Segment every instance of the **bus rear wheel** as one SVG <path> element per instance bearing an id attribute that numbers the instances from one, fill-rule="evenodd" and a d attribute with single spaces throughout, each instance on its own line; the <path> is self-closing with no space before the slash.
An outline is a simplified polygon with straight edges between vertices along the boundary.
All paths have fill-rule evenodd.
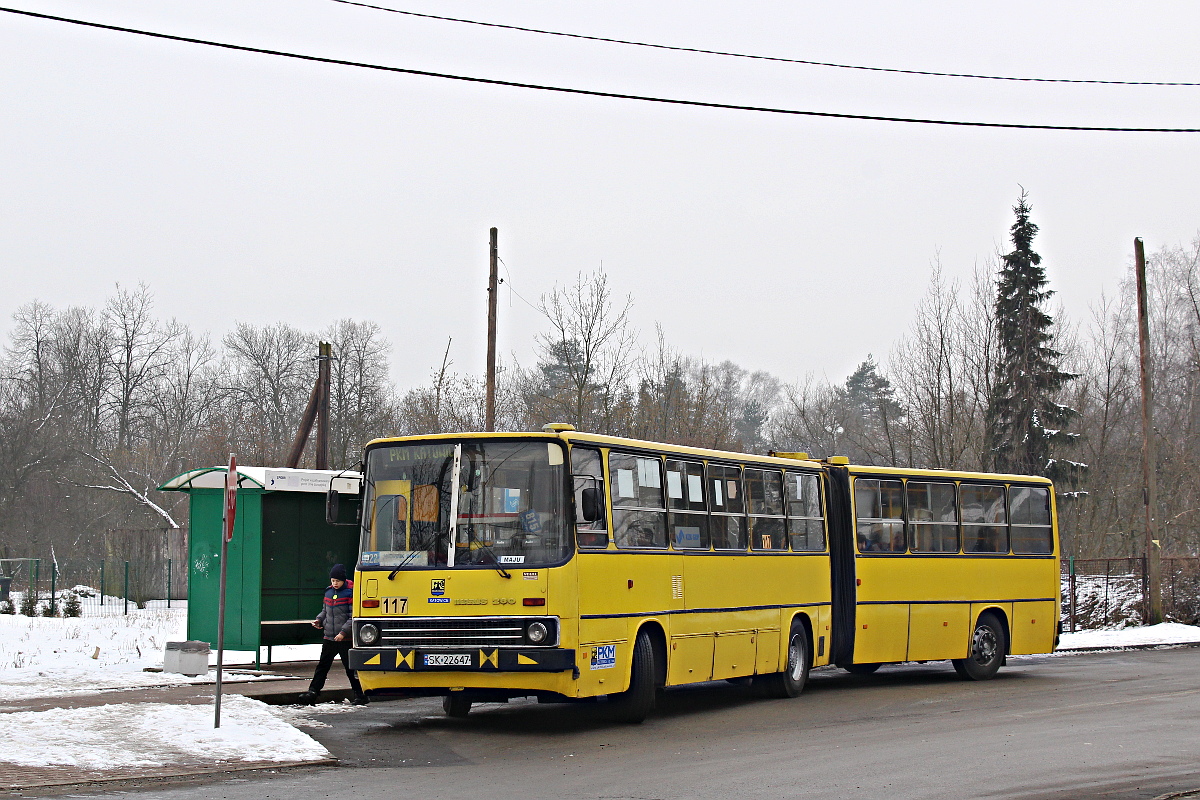
<path id="1" fill-rule="evenodd" d="M 615 721 L 633 724 L 641 724 L 654 706 L 656 697 L 654 648 L 649 636 L 644 630 L 637 634 L 633 650 L 629 688 L 624 692 L 609 696 L 609 715 Z"/>
<path id="2" fill-rule="evenodd" d="M 952 661 L 955 670 L 960 677 L 967 680 L 986 680 L 994 677 L 1002 663 L 1007 648 L 1004 626 L 994 614 L 986 613 L 979 617 L 972 636 L 971 651 L 967 658 Z"/>
<path id="3" fill-rule="evenodd" d="M 798 696 L 802 691 L 807 680 L 809 669 L 809 650 L 806 632 L 802 626 L 793 624 L 790 634 L 785 669 L 780 672 L 759 676 L 754 679 L 753 688 L 756 694 L 763 697 L 778 698 L 790 698 Z"/>
<path id="4" fill-rule="evenodd" d="M 455 718 L 463 718 L 468 716 L 472 705 L 472 700 L 461 692 L 456 692 L 443 697 L 443 708 L 446 715 Z"/>

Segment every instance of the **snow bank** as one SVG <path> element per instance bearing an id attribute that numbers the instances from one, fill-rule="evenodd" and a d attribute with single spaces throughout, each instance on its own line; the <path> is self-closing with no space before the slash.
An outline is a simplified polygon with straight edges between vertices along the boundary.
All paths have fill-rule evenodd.
<path id="1" fill-rule="evenodd" d="M 290 762 L 329 759 L 328 750 L 275 714 L 266 704 L 237 695 L 226 695 L 222 704 L 222 728 L 213 729 L 213 705 L 127 704 L 6 714 L 0 732 L 0 761 L 25 766 L 68 766 L 86 769 L 105 770 L 124 767 L 158 767 L 172 765 L 205 765 L 234 761 Z"/>
<path id="2" fill-rule="evenodd" d="M 1114 630 L 1093 630 L 1062 634 L 1058 650 L 1065 650 L 1087 648 L 1113 648 L 1137 646 L 1200 643 L 1200 627 L 1176 623 L 1162 623 L 1152 626 L 1123 628 Z"/>
<path id="3" fill-rule="evenodd" d="M 161 666 L 166 642 L 186 640 L 186 608 L 130 610 L 130 615 L 69 618 L 52 618 L 0 615 L 0 702 L 107 690 L 213 682 L 215 674 L 193 678 L 175 674 L 143 672 L 143 668 Z M 253 663 L 253 653 L 226 651 L 226 665 Z M 304 650 L 303 658 L 316 659 L 320 645 L 287 649 Z M 278 652 L 284 648 L 276 648 L 276 658 L 288 657 Z M 209 662 L 215 663 L 215 651 Z"/>

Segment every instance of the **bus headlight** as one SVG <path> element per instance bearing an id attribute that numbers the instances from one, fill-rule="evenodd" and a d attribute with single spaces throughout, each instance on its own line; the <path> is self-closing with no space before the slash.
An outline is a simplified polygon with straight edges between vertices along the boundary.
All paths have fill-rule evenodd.
<path id="1" fill-rule="evenodd" d="M 549 631 L 546 625 L 541 622 L 533 622 L 526 628 L 526 637 L 531 644 L 537 645 L 546 641 L 549 635 Z"/>
<path id="2" fill-rule="evenodd" d="M 379 637 L 379 630 L 375 625 L 368 623 L 360 626 L 358 630 L 358 637 L 361 644 L 369 646 L 378 641 Z"/>

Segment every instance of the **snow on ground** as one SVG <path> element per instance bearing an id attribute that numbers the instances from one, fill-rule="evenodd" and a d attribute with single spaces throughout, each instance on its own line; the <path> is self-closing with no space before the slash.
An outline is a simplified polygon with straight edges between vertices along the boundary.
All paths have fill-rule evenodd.
<path id="1" fill-rule="evenodd" d="M 27 617 L 20 615 L 0 615 L 0 702 L 94 691 L 214 682 L 215 673 L 193 678 L 177 674 L 143 672 L 145 667 L 161 667 L 166 643 L 186 639 L 186 604 L 175 604 L 169 609 L 153 604 L 145 609 L 131 609 L 128 615 L 104 615 L 63 618 Z M 317 658 L 310 651 L 320 652 L 319 645 L 300 648 L 275 648 L 274 658 Z M 253 652 L 226 652 L 226 665 L 253 663 Z M 284 649 L 305 651 L 295 654 L 278 652 Z M 215 665 L 215 651 L 209 659 Z M 240 676 L 240 681 L 253 676 Z"/>
<path id="2" fill-rule="evenodd" d="M 1058 650 L 1065 650 L 1087 648 L 1115 648 L 1137 646 L 1200 643 L 1200 627 L 1176 623 L 1162 623 L 1154 626 L 1135 627 L 1107 630 L 1093 630 L 1062 634 Z"/>
<path id="3" fill-rule="evenodd" d="M 232 761 L 292 762 L 321 760 L 331 757 L 326 749 L 259 701 L 236 695 L 226 695 L 222 704 L 222 727 L 214 730 L 212 705 L 124 704 L 6 714 L 0 730 L 0 761 L 25 766 L 69 766 L 93 770 L 108 770 L 125 767 L 156 767 L 179 764 L 203 765 Z"/>

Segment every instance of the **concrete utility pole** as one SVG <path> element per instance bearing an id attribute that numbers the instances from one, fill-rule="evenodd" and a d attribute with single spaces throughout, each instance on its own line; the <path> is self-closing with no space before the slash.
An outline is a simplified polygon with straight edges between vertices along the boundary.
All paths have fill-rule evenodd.
<path id="1" fill-rule="evenodd" d="M 495 430 L 496 346 L 498 270 L 498 229 L 494 227 L 490 229 L 490 271 L 488 289 L 488 329 L 485 414 L 485 429 L 490 432 Z"/>
<path id="2" fill-rule="evenodd" d="M 1149 595 L 1146 611 L 1147 624 L 1157 624 L 1163 621 L 1161 586 L 1161 547 L 1157 535 L 1155 514 L 1157 509 L 1156 463 L 1152 417 L 1152 387 L 1150 369 L 1150 349 L 1148 319 L 1148 305 L 1144 248 L 1142 240 L 1135 237 L 1134 244 L 1135 249 L 1140 358 L 1140 373 L 1142 396 L 1143 460 L 1143 495 L 1145 514 L 1145 555 L 1147 563 L 1148 591 Z"/>
<path id="3" fill-rule="evenodd" d="M 318 367 L 318 385 L 320 389 L 316 423 L 316 436 L 315 469 L 328 469 L 329 429 L 332 347 L 331 343 L 321 342 L 319 346 Z"/>

